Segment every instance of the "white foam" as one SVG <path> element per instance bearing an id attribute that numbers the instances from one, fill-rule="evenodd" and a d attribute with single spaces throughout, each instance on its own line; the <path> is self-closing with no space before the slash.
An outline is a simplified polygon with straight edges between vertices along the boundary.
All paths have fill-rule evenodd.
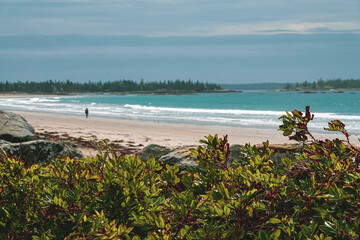
<path id="1" fill-rule="evenodd" d="M 193 113 L 197 113 L 224 114 L 236 114 L 241 115 L 239 114 L 248 115 L 267 115 L 280 116 L 284 114 L 284 112 L 280 111 L 258 110 L 252 110 L 230 109 L 209 109 L 187 108 L 180 108 L 158 107 L 138 105 L 125 104 L 124 107 L 134 109 L 142 110 L 157 111 L 161 112 L 162 111 L 174 112 Z"/>
<path id="2" fill-rule="evenodd" d="M 61 100 L 58 98 L 30 98 L 29 101 L 32 102 L 58 102 Z"/>
<path id="3" fill-rule="evenodd" d="M 134 104 L 126 104 L 122 105 L 97 103 L 93 100 L 88 102 L 71 99 L 64 102 L 64 98 L 70 97 L 57 97 L 53 98 L 45 97 L 35 98 L 22 98 L 0 99 L 0 106 L 2 109 L 44 112 L 52 112 L 75 115 L 84 115 L 84 109 L 90 105 L 90 114 L 94 116 L 139 120 L 172 122 L 183 123 L 208 124 L 216 125 L 220 124 L 243 127 L 249 127 L 276 128 L 283 123 L 278 118 L 286 113 L 284 111 L 258 110 L 236 109 L 219 109 L 195 108 L 173 107 L 159 107 L 153 106 L 149 102 L 148 105 Z M 322 113 L 314 112 L 315 118 L 309 125 L 312 129 L 321 130 L 327 126 L 327 122 L 336 119 L 343 121 L 346 125 L 347 129 L 353 133 L 360 133 L 360 115 L 329 113 Z M 85 96 L 74 96 L 78 98 Z"/>

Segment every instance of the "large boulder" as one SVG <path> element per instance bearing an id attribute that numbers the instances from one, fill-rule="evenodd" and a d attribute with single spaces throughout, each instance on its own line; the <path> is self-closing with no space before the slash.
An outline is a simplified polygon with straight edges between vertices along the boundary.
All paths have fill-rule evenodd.
<path id="1" fill-rule="evenodd" d="M 11 143 L 0 139 L 0 154 L 3 156 L 9 156 L 22 159 L 25 163 L 28 166 L 35 163 L 43 163 L 49 161 L 54 160 L 59 157 L 68 156 L 74 158 L 78 158 L 83 157 L 81 151 L 77 150 L 76 146 L 70 143 L 64 142 L 56 142 L 45 140 L 36 140 L 19 143 Z"/>
<path id="2" fill-rule="evenodd" d="M 282 158 L 287 157 L 293 157 L 297 150 L 298 150 L 303 146 L 300 144 L 271 144 L 270 143 L 269 148 L 274 150 L 274 154 L 269 159 L 276 163 L 280 163 Z M 229 158 L 230 162 L 229 163 L 232 161 L 239 161 L 243 156 L 242 150 L 244 146 L 242 145 L 234 144 L 236 145 L 231 145 L 230 150 L 230 154 Z M 262 144 L 256 145 L 256 149 L 261 149 L 265 146 Z"/>
<path id="3" fill-rule="evenodd" d="M 27 166 L 28 166 L 34 163 L 43 163 L 63 156 L 67 156 L 75 158 L 83 157 L 82 153 L 73 144 L 65 142 L 56 142 L 47 140 L 43 137 L 35 135 L 34 129 L 24 118 L 17 114 L 10 112 L 0 110 L 0 157 L 10 156 L 24 160 Z"/>
<path id="4" fill-rule="evenodd" d="M 185 169 L 197 167 L 198 163 L 195 161 L 191 159 L 191 150 L 195 147 L 180 147 L 175 149 L 173 149 L 175 150 L 164 155 L 159 158 L 159 162 L 162 162 L 169 165 L 174 165 L 177 163 L 179 167 L 179 169 L 183 170 Z"/>
<path id="5" fill-rule="evenodd" d="M 195 147 L 191 146 L 187 146 L 175 148 L 171 148 L 154 144 L 150 144 L 144 148 L 140 154 L 140 158 L 145 161 L 149 160 L 153 157 L 159 162 L 161 162 L 170 165 L 174 165 L 177 163 L 179 167 L 181 170 L 197 166 L 197 162 L 193 160 L 191 160 L 191 149 Z"/>
<path id="6" fill-rule="evenodd" d="M 229 150 L 230 150 L 229 160 L 231 161 L 236 160 L 241 158 L 242 154 L 242 147 L 243 146 L 235 144 L 237 145 L 231 145 Z"/>
<path id="7" fill-rule="evenodd" d="M 34 130 L 34 129 L 24 118 L 17 114 L 11 112 L 5 111 L 0 110 L 0 139 L 3 140 L 14 143 L 18 142 L 22 142 L 34 140 L 38 139 L 41 137 L 35 135 Z"/>
<path id="8" fill-rule="evenodd" d="M 191 150 L 195 148 L 194 146 L 187 146 L 175 148 L 170 148 L 158 145 L 153 144 L 146 146 L 140 154 L 140 158 L 143 160 L 148 160 L 153 157 L 158 161 L 169 165 L 173 165 L 178 164 L 179 168 L 182 170 L 190 168 L 197 167 L 198 163 L 192 159 Z M 288 157 L 293 157 L 295 153 L 302 146 L 299 144 L 279 144 L 277 145 L 269 145 L 269 148 L 274 150 L 274 154 L 269 158 L 273 161 L 277 163 L 281 162 L 281 158 Z M 230 146 L 230 153 L 229 157 L 228 166 L 230 166 L 233 161 L 238 162 L 243 156 L 243 150 L 244 146 L 236 144 Z M 255 146 L 259 149 L 263 148 L 263 144 Z"/>
<path id="9" fill-rule="evenodd" d="M 174 149 L 172 148 L 167 147 L 155 144 L 151 144 L 145 147 L 144 147 L 140 154 L 140 158 L 145 161 L 146 161 L 152 158 L 153 156 L 156 160 L 157 159 L 164 155 L 169 153 L 170 152 L 174 151 Z"/>
<path id="10" fill-rule="evenodd" d="M 289 158 L 293 158 L 296 152 L 302 148 L 303 146 L 302 144 L 298 143 L 295 143 L 291 144 L 277 144 L 269 145 L 269 149 L 270 148 L 274 150 L 274 155 L 270 159 L 276 163 L 280 163 L 282 158 L 289 157 Z"/>

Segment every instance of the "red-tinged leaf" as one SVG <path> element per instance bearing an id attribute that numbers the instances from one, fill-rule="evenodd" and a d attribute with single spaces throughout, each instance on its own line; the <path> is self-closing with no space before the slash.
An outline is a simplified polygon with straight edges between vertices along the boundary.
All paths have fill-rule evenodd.
<path id="1" fill-rule="evenodd" d="M 302 112 L 301 112 L 297 110 L 293 110 L 292 112 L 293 116 L 300 117 L 302 117 Z"/>

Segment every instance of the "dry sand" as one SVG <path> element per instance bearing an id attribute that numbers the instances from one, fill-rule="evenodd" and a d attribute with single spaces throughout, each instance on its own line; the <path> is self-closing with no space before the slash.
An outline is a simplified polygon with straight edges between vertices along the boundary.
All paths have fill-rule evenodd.
<path id="1" fill-rule="evenodd" d="M 64 115 L 49 113 L 26 112 L 12 111 L 21 115 L 34 127 L 36 132 L 49 138 L 61 140 L 68 140 L 76 144 L 81 151 L 86 155 L 93 155 L 97 153 L 93 148 L 89 148 L 89 144 L 80 144 L 93 140 L 97 141 L 107 139 L 115 146 L 119 146 L 124 149 L 129 149 L 133 151 L 141 150 L 145 146 L 151 144 L 157 144 L 170 147 L 194 145 L 199 145 L 199 140 L 204 139 L 205 136 L 217 134 L 222 137 L 228 135 L 229 144 L 240 144 L 251 143 L 252 145 L 261 144 L 267 140 L 272 144 L 282 144 L 297 143 L 294 141 L 289 141 L 287 137 L 283 136 L 281 132 L 276 129 L 262 129 L 230 127 L 207 125 L 174 124 L 170 123 L 138 121 L 93 117 L 85 118 L 85 114 L 81 118 L 80 116 Z M 0 94 L 0 98 L 23 97 L 37 97 L 54 96 L 52 95 L 10 94 L 9 94 Z M 336 138 L 344 139 L 343 135 L 337 134 L 313 134 L 317 139 Z M 355 135 L 350 137 L 352 144 L 359 146 L 359 136 Z M 80 138 L 87 141 L 78 141 Z"/>
<path id="2" fill-rule="evenodd" d="M 254 145 L 259 144 L 267 140 L 272 144 L 279 144 L 296 143 L 293 141 L 289 141 L 287 137 L 282 136 L 282 132 L 275 130 L 241 128 L 218 126 L 200 125 L 178 124 L 155 122 L 135 121 L 93 117 L 85 118 L 85 116 L 60 115 L 44 113 L 26 112 L 20 112 L 14 111 L 22 116 L 34 127 L 36 132 L 47 135 L 68 136 L 75 138 L 83 138 L 87 140 L 97 140 L 108 139 L 110 143 L 115 143 L 126 148 L 131 148 L 139 150 L 145 146 L 152 143 L 170 147 L 189 145 L 199 145 L 199 140 L 210 134 L 212 135 L 217 134 L 220 136 L 228 135 L 229 142 L 232 144 L 241 144 L 250 143 Z M 94 149 L 82 146 L 78 146 L 85 155 L 95 155 Z M 342 138 L 342 135 L 318 134 L 314 136 L 321 139 L 336 137 Z M 352 142 L 358 145 L 358 136 L 351 136 Z"/>

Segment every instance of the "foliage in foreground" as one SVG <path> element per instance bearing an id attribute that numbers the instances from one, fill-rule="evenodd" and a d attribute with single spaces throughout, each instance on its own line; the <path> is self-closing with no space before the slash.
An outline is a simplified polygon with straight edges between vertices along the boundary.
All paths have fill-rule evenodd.
<path id="1" fill-rule="evenodd" d="M 283 124 L 280 128 L 286 136 L 304 143 L 303 148 L 292 157 L 286 157 L 275 163 L 270 159 L 274 152 L 264 142 L 264 148 L 259 150 L 249 145 L 243 146 L 241 158 L 236 161 L 229 161 L 229 144 L 226 137 L 208 136 L 193 153 L 195 160 L 199 162 L 199 167 L 180 172 L 178 166 L 161 165 L 154 160 L 142 161 L 136 156 L 118 156 L 114 153 L 99 154 L 96 158 L 88 158 L 77 160 L 67 158 L 57 159 L 44 165 L 33 165 L 26 168 L 22 160 L 5 157 L 0 161 L 0 239 L 262 239 L 360 239 L 360 190 L 359 151 L 348 142 L 348 134 L 344 128 L 344 124 L 337 120 L 330 122 L 328 130 L 342 132 L 347 140 L 316 140 L 309 132 L 307 126 L 313 117 L 307 108 L 305 114 L 295 110 L 281 117 Z"/>

